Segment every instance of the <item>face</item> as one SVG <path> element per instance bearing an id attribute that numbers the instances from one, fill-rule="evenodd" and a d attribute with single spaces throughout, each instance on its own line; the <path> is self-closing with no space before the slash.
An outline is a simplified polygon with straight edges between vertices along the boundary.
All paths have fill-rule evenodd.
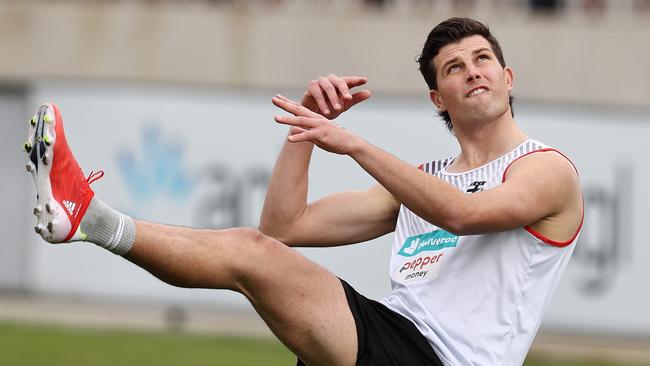
<path id="1" fill-rule="evenodd" d="M 441 112 L 447 111 L 455 125 L 459 123 L 467 123 L 487 121 L 493 120 L 509 112 L 509 93 L 512 89 L 513 74 L 510 68 L 501 66 L 488 41 L 481 36 L 477 35 L 465 38 L 458 42 L 444 46 L 433 59 L 438 89 L 430 92 L 431 99 Z"/>

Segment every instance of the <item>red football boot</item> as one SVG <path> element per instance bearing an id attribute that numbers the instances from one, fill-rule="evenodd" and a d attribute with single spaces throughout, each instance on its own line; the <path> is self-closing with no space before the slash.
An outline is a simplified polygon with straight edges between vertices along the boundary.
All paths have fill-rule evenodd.
<path id="1" fill-rule="evenodd" d="M 93 173 L 86 179 L 67 143 L 63 127 L 63 120 L 57 106 L 49 103 L 40 106 L 35 116 L 31 119 L 28 138 L 24 148 L 29 157 L 26 168 L 32 174 L 37 192 L 37 205 L 34 209 L 34 214 L 38 220 L 34 230 L 50 243 L 59 243 L 72 241 L 85 240 L 86 236 L 81 230 L 79 225 L 89 205 L 94 193 L 89 184 L 103 176 L 103 172 Z"/>

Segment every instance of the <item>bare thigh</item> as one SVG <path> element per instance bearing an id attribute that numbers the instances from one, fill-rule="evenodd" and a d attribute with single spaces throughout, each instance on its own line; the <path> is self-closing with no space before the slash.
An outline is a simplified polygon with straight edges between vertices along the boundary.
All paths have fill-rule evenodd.
<path id="1" fill-rule="evenodd" d="M 352 366 L 356 363 L 357 349 L 356 327 L 340 280 L 329 271 L 278 241 L 268 237 L 256 230 L 240 228 L 217 231 L 168 226 L 137 221 L 136 241 L 130 252 L 125 257 L 165 281 L 176 286 L 227 289 L 239 292 L 246 296 L 258 313 L 277 337 L 309 366 L 330 365 Z"/>

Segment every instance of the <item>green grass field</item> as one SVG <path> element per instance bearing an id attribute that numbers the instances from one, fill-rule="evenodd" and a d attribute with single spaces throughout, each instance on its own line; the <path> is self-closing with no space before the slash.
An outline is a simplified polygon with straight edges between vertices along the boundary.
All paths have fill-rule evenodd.
<path id="1" fill-rule="evenodd" d="M 289 365 L 295 364 L 295 357 L 278 342 L 270 340 L 193 336 L 180 334 L 112 331 L 69 328 L 41 327 L 8 324 L 0 324 L 0 365 L 29 366 L 132 366 L 155 365 L 193 366 L 206 365 L 216 366 Z"/>
<path id="2" fill-rule="evenodd" d="M 0 323 L 0 366 L 25 366 L 142 366 L 146 365 L 165 366 L 197 366 L 201 365 L 220 366 L 280 366 L 295 365 L 295 357 L 278 342 L 273 340 L 199 336 L 163 333 L 129 332 L 24 325 L 7 323 Z M 629 366 L 619 362 L 615 363 L 561 360 L 544 358 L 532 354 L 524 365 L 529 366 Z"/>

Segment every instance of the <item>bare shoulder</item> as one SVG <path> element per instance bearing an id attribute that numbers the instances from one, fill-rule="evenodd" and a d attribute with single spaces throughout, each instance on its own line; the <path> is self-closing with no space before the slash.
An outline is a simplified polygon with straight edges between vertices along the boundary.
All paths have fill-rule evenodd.
<path id="1" fill-rule="evenodd" d="M 534 176 L 536 180 L 548 182 L 553 181 L 565 185 L 572 186 L 579 189 L 580 186 L 577 168 L 567 156 L 556 150 L 552 149 L 545 149 L 525 155 L 513 162 L 508 168 L 504 174 L 504 181 L 515 177 L 524 176 L 529 177 Z"/>
<path id="2" fill-rule="evenodd" d="M 566 243 L 574 238 L 582 223 L 584 210 L 581 187 L 577 170 L 573 163 L 563 154 L 555 150 L 545 150 L 527 155 L 513 162 L 504 175 L 504 181 L 525 185 L 529 194 L 536 195 L 536 204 L 546 209 L 547 214 L 538 221 L 533 223 L 529 226 L 548 242 L 555 243 Z"/>

